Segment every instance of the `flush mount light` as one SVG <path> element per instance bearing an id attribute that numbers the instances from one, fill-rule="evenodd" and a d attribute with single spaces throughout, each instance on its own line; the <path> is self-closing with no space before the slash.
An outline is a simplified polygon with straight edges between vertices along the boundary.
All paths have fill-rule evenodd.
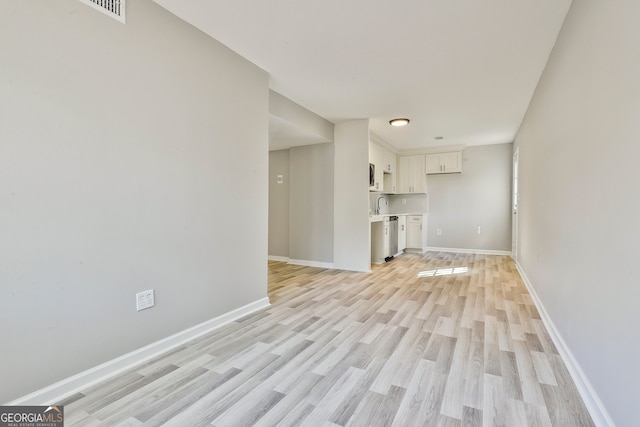
<path id="1" fill-rule="evenodd" d="M 397 118 L 389 121 L 389 124 L 396 127 L 403 126 L 407 125 L 410 121 L 409 119 L 405 118 Z"/>

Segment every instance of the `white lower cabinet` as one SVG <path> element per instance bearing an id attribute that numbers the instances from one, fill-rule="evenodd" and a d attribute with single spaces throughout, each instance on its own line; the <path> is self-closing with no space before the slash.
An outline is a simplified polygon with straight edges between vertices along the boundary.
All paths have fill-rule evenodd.
<path id="1" fill-rule="evenodd" d="M 381 264 L 385 262 L 385 258 L 389 256 L 390 247 L 389 246 L 389 221 L 378 221 L 371 223 L 371 262 L 375 264 Z"/>
<path id="2" fill-rule="evenodd" d="M 398 215 L 398 253 L 402 253 L 407 246 L 407 215 Z"/>
<path id="3" fill-rule="evenodd" d="M 426 215 L 407 215 L 406 250 L 412 252 L 425 252 L 427 248 L 427 230 Z"/>
<path id="4" fill-rule="evenodd" d="M 426 215 L 397 215 L 397 252 L 391 253 L 390 236 L 392 223 L 395 227 L 396 222 L 390 222 L 389 218 L 386 214 L 383 219 L 371 223 L 371 262 L 374 264 L 381 264 L 385 262 L 385 258 L 395 256 L 404 252 L 424 252 L 426 249 Z"/>
<path id="5" fill-rule="evenodd" d="M 390 244 L 389 239 L 390 227 L 389 218 L 385 216 L 385 219 L 383 223 L 383 236 L 382 255 L 382 259 L 386 258 L 390 256 Z"/>

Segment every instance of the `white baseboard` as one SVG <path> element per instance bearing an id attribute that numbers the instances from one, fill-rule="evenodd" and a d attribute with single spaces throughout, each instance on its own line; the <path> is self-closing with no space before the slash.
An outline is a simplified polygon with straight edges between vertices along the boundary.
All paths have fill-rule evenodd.
<path id="1" fill-rule="evenodd" d="M 428 247 L 426 251 L 436 251 L 458 253 L 471 253 L 475 254 L 496 255 L 500 255 L 511 256 L 513 252 L 509 251 L 488 250 L 476 249 L 472 249 L 450 248 L 432 247 Z"/>
<path id="2" fill-rule="evenodd" d="M 68 378 L 24 396 L 6 404 L 10 406 L 25 405 L 48 405 L 57 403 L 74 394 L 84 389 L 150 360 L 166 352 L 223 326 L 233 321 L 270 306 L 268 297 L 261 299 L 199 324 L 138 349 Z"/>
<path id="3" fill-rule="evenodd" d="M 287 257 L 269 255 L 267 260 L 274 261 L 285 262 L 289 264 L 296 265 L 315 267 L 333 269 L 334 267 L 333 263 L 322 262 L 307 260 L 292 259 Z"/>
<path id="4" fill-rule="evenodd" d="M 596 426 L 603 427 L 616 427 L 608 412 L 600 399 L 566 343 L 558 331 L 537 294 L 532 284 L 529 280 L 521 265 L 516 261 L 516 266 L 531 296 L 545 326 L 551 338 L 559 352 Z"/>
<path id="5" fill-rule="evenodd" d="M 307 260 L 289 259 L 288 264 L 298 265 L 325 268 L 329 269 L 333 269 L 333 263 L 321 262 Z"/>
<path id="6" fill-rule="evenodd" d="M 405 253 L 424 254 L 426 251 L 426 249 L 412 248 L 405 248 L 404 250 L 404 254 Z"/>

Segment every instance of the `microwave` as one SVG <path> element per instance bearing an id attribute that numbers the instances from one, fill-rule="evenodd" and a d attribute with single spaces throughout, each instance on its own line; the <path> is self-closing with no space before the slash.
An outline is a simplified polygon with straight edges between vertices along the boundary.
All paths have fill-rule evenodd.
<path id="1" fill-rule="evenodd" d="M 369 163 L 369 174 L 370 172 L 369 185 L 370 189 L 375 189 L 375 166 L 373 163 Z"/>

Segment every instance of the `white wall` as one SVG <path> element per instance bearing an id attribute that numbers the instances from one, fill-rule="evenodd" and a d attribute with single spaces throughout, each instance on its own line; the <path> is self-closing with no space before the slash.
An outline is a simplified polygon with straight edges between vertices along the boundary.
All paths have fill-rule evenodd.
<path id="1" fill-rule="evenodd" d="M 494 251 L 511 251 L 511 185 L 513 144 L 496 144 L 490 145 L 467 147 L 462 154 L 463 173 L 457 174 L 428 175 L 429 212 L 428 247 L 487 250 Z M 442 231 L 439 237 L 436 232 L 438 228 Z M 477 233 L 478 226 L 481 232 Z"/>
<path id="2" fill-rule="evenodd" d="M 270 129 L 270 150 L 280 150 L 298 146 L 315 144 L 333 142 L 334 132 L 334 124 L 274 91 L 270 90 L 269 95 Z"/>
<path id="3" fill-rule="evenodd" d="M 393 195 L 389 196 L 390 200 L 390 213 L 409 213 L 420 214 L 429 213 L 429 198 L 428 194 L 400 194 L 398 195 Z"/>
<path id="4" fill-rule="evenodd" d="M 618 427 L 640 425 L 638 398 L 640 347 L 640 311 L 638 307 L 640 292 L 637 266 L 640 208 L 640 143 L 640 56 L 638 52 L 640 3 L 632 1 L 605 2 L 597 0 L 574 1 L 516 140 L 519 147 L 520 169 L 519 261 L 559 333 Z"/>
<path id="5" fill-rule="evenodd" d="M 0 71 L 0 322 L 0 382 L 0 402 L 5 402 L 266 296 L 268 133 L 268 78 L 266 73 L 148 0 L 128 1 L 126 26 L 76 1 L 6 0 L 0 17 L 2 64 Z M 156 308 L 135 312 L 135 292 L 151 288 L 156 290 Z"/>
<path id="6" fill-rule="evenodd" d="M 370 247 L 369 201 L 368 180 L 369 136 L 369 123 L 368 119 L 364 119 L 335 124 L 334 188 L 334 268 L 357 271 L 369 271 L 371 258 Z"/>
<path id="7" fill-rule="evenodd" d="M 306 146 L 290 148 L 289 219 L 289 257 L 294 260 L 309 261 L 332 264 L 333 260 L 333 199 L 334 193 L 333 168 L 334 148 L 333 144 L 317 144 Z"/>
<path id="8" fill-rule="evenodd" d="M 289 183 L 291 179 L 289 171 L 289 160 L 290 162 L 289 150 L 279 150 L 269 152 L 269 225 L 268 250 L 269 256 L 289 258 Z M 277 182 L 278 175 L 282 175 L 283 179 L 282 183 Z"/>

